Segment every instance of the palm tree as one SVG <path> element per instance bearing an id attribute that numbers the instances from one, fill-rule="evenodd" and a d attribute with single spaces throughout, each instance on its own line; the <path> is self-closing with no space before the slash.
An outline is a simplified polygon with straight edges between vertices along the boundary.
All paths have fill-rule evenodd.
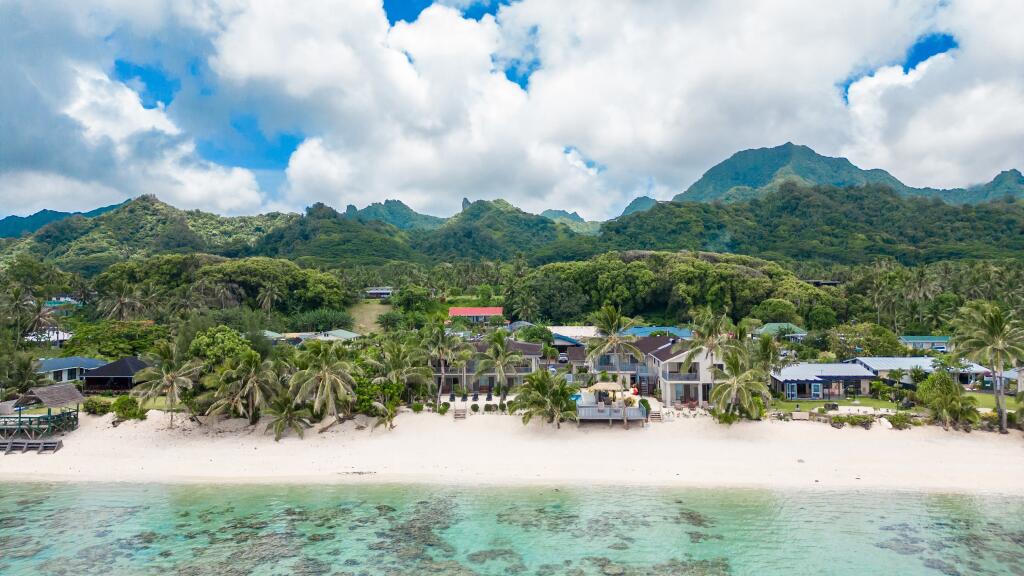
<path id="1" fill-rule="evenodd" d="M 494 373 L 500 396 L 499 403 L 504 403 L 511 387 L 515 384 L 508 384 L 508 374 L 516 375 L 516 366 L 521 364 L 523 359 L 522 354 L 518 351 L 510 349 L 508 345 L 508 334 L 504 329 L 493 332 L 488 338 L 488 348 L 477 355 L 475 378 L 480 378 L 483 374 Z M 489 387 L 487 399 L 492 399 L 492 392 Z"/>
<path id="2" fill-rule="evenodd" d="M 575 400 L 571 397 L 580 390 L 567 382 L 563 373 L 553 374 L 546 370 L 540 370 L 527 376 L 516 397 L 510 404 L 509 412 L 521 411 L 522 415 L 522 421 L 525 426 L 535 417 L 542 418 L 548 423 L 554 423 L 557 429 L 563 421 L 576 421 L 578 418 Z"/>
<path id="3" fill-rule="evenodd" d="M 370 379 L 373 384 L 384 384 L 389 383 L 402 385 L 409 393 L 410 403 L 414 388 L 433 382 L 431 370 L 425 353 L 419 345 L 404 337 L 389 337 L 384 339 L 375 357 L 367 358 L 366 363 L 371 373 L 376 374 Z"/>
<path id="4" fill-rule="evenodd" d="M 744 346 L 729 346 L 723 353 L 723 368 L 715 367 L 713 371 L 716 383 L 711 393 L 711 399 L 719 408 L 720 414 L 735 414 L 739 409 L 750 416 L 757 416 L 756 411 L 755 398 L 761 398 L 767 403 L 770 398 L 770 392 L 766 383 L 767 375 L 763 369 L 755 364 L 748 348 Z"/>
<path id="5" fill-rule="evenodd" d="M 282 389 L 273 398 L 265 410 L 272 418 L 267 426 L 266 431 L 274 429 L 275 441 L 279 441 L 285 431 L 291 428 L 301 439 L 304 435 L 304 429 L 311 426 L 312 415 L 308 407 L 298 405 L 287 391 Z"/>
<path id="6" fill-rule="evenodd" d="M 228 359 L 224 366 L 212 379 L 217 388 L 214 394 L 215 401 L 208 410 L 207 415 L 235 413 L 248 418 L 250 425 L 254 425 L 259 421 L 260 413 L 278 393 L 280 388 L 280 381 L 276 366 L 271 361 L 262 359 L 257 351 L 247 349 L 240 356 Z"/>
<path id="7" fill-rule="evenodd" d="M 272 282 L 262 287 L 257 297 L 257 303 L 262 310 L 267 313 L 273 310 L 276 305 L 283 297 L 283 292 L 279 284 Z"/>
<path id="8" fill-rule="evenodd" d="M 134 319 L 142 312 L 144 306 L 140 299 L 137 288 L 125 282 L 120 282 L 99 300 L 99 309 L 107 319 L 123 321 Z"/>
<path id="9" fill-rule="evenodd" d="M 978 421 L 977 399 L 964 393 L 963 387 L 953 380 L 949 373 L 944 371 L 937 371 L 931 375 L 919 386 L 918 395 L 924 405 L 928 407 L 932 414 L 933 419 L 942 422 L 944 428 L 948 428 L 952 424 L 970 424 Z"/>
<path id="10" fill-rule="evenodd" d="M 968 358 L 994 370 L 994 381 L 996 400 L 996 406 L 1000 421 L 1000 433 L 1008 434 L 1005 395 L 1005 385 L 1003 374 L 1006 368 L 1014 366 L 1024 358 L 1024 326 L 1014 315 L 1012 311 L 1004 311 L 997 303 L 977 302 L 961 308 L 961 313 L 954 323 L 955 332 L 952 341 L 954 348 Z"/>
<path id="11" fill-rule="evenodd" d="M 292 394 L 297 403 L 311 401 L 314 413 L 323 414 L 331 420 L 329 427 L 340 420 L 339 409 L 354 397 L 354 366 L 348 361 L 343 342 L 333 342 L 311 341 L 304 344 L 304 349 L 296 357 L 296 362 L 300 369 L 292 375 L 290 379 Z"/>
<path id="12" fill-rule="evenodd" d="M 598 331 L 599 335 L 588 342 L 588 359 L 592 360 L 603 355 L 613 355 L 617 381 L 621 373 L 621 356 L 628 353 L 637 358 L 641 358 L 645 355 L 633 344 L 637 339 L 633 336 L 626 335 L 622 333 L 637 324 L 635 320 L 622 315 L 620 310 L 610 305 L 606 305 L 592 315 L 591 320 Z"/>
<path id="13" fill-rule="evenodd" d="M 8 356 L 5 368 L 5 378 L 0 383 L 0 387 L 10 387 L 20 394 L 31 388 L 45 385 L 49 379 L 46 375 L 38 373 L 39 362 L 29 353 L 16 353 Z M 4 396 L 4 392 L 0 389 L 0 401 Z"/>
<path id="14" fill-rule="evenodd" d="M 452 360 L 469 347 L 457 335 L 448 333 L 443 323 L 438 322 L 427 328 L 423 344 L 429 357 L 438 363 L 441 377 L 441 383 L 438 387 L 437 403 L 440 404 L 440 394 L 446 382 L 447 369 Z M 454 386 L 451 390 L 450 400 L 454 401 Z"/>
<path id="15" fill-rule="evenodd" d="M 692 329 L 693 337 L 689 340 L 681 340 L 674 348 L 680 350 L 689 348 L 690 352 L 686 356 L 684 361 L 688 366 L 703 350 L 705 359 L 710 361 L 715 357 L 721 356 L 724 350 L 730 341 L 744 345 L 744 343 L 732 338 L 731 332 L 732 324 L 725 312 L 718 317 L 708 309 L 697 314 Z"/>
<path id="16" fill-rule="evenodd" d="M 170 416 L 170 427 L 173 428 L 174 411 L 181 404 L 182 396 L 185 392 L 192 389 L 202 366 L 198 361 L 185 358 L 173 341 L 162 341 L 156 345 L 154 353 L 147 357 L 149 366 L 136 373 L 134 377 L 135 386 L 130 394 L 141 399 L 143 404 L 164 395 Z"/>
<path id="17" fill-rule="evenodd" d="M 890 395 L 890 399 L 892 402 L 896 402 L 896 398 L 903 385 L 903 380 L 907 375 L 907 371 L 903 369 L 897 368 L 888 372 L 888 379 L 893 382 L 892 388 L 893 388 L 892 394 Z"/>

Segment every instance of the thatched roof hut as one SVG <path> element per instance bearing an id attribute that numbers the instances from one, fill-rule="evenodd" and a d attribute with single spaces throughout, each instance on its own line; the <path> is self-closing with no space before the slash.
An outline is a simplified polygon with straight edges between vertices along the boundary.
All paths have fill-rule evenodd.
<path id="1" fill-rule="evenodd" d="M 20 407 L 41 404 L 48 408 L 59 408 L 71 405 L 77 405 L 83 403 L 85 399 L 73 383 L 64 383 L 41 387 L 32 388 L 15 402 L 15 406 Z"/>

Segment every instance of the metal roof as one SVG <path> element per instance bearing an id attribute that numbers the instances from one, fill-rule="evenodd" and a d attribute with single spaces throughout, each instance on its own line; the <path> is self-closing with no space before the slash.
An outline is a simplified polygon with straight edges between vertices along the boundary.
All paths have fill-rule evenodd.
<path id="1" fill-rule="evenodd" d="M 39 365 L 36 371 L 38 373 L 42 373 L 75 368 L 80 368 L 90 370 L 106 365 L 106 361 L 93 358 L 77 356 L 72 357 L 56 358 L 44 358 L 39 360 Z"/>
<path id="2" fill-rule="evenodd" d="M 652 326 L 650 327 L 633 327 L 622 331 L 620 334 L 629 336 L 644 337 L 663 332 L 681 339 L 688 339 L 692 338 L 693 334 L 691 330 L 687 328 L 683 328 L 672 326 Z"/>
<path id="3" fill-rule="evenodd" d="M 854 363 L 798 363 L 784 368 L 780 371 L 773 374 L 774 378 L 781 381 L 811 381 L 840 378 L 871 378 L 875 375 L 862 365 Z"/>
<path id="4" fill-rule="evenodd" d="M 948 343 L 950 339 L 950 336 L 920 335 L 904 335 L 899 337 L 901 341 L 910 342 L 939 342 Z"/>
<path id="5" fill-rule="evenodd" d="M 805 335 L 807 330 L 788 322 L 782 322 L 780 323 L 766 323 L 755 331 L 755 334 L 759 335 L 763 334 L 774 335 L 781 333 L 785 333 L 788 335 Z"/>
<path id="6" fill-rule="evenodd" d="M 875 372 L 886 372 L 894 370 L 903 370 L 909 372 L 915 368 L 919 368 L 928 372 L 934 371 L 934 358 L 927 356 L 920 357 L 856 357 L 850 362 L 857 362 Z M 961 372 L 975 374 L 987 374 L 990 370 L 978 364 L 965 361 Z"/>
<path id="7" fill-rule="evenodd" d="M 451 307 L 449 310 L 449 317 L 466 317 L 489 316 L 503 316 L 503 307 Z"/>

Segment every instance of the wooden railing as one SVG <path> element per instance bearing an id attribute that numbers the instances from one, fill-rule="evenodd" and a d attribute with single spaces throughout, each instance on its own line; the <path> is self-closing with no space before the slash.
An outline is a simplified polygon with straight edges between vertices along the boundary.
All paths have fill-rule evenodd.
<path id="1" fill-rule="evenodd" d="M 647 416 L 646 411 L 642 406 L 626 407 L 619 407 L 607 406 L 603 407 L 595 406 L 577 406 L 577 417 L 581 420 L 610 420 L 614 421 L 629 420 L 645 420 Z"/>
<path id="2" fill-rule="evenodd" d="M 79 415 L 77 410 L 69 410 L 56 414 L 34 415 L 10 415 L 0 416 L 0 438 L 10 438 L 21 436 L 32 439 L 45 437 L 56 433 L 72 431 L 77 428 L 79 421 Z"/>

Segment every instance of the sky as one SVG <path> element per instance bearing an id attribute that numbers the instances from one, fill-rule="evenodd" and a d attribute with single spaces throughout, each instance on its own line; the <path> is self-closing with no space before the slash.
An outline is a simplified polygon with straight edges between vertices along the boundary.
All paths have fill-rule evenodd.
<path id="1" fill-rule="evenodd" d="M 669 199 L 737 150 L 796 142 L 867 168 L 883 168 L 911 186 L 956 187 L 986 182 L 1002 170 L 1024 167 L 1024 2 L 1017 0 L 837 0 L 831 1 L 551 0 L 84 0 L 0 0 L 0 214 L 28 214 L 41 209 L 86 210 L 149 192 L 180 208 L 196 208 L 228 215 L 300 210 L 317 201 L 342 209 L 392 197 L 422 212 L 446 216 L 459 210 L 462 199 L 505 199 L 526 210 L 567 209 L 594 220 L 614 217 L 636 195 Z"/>

